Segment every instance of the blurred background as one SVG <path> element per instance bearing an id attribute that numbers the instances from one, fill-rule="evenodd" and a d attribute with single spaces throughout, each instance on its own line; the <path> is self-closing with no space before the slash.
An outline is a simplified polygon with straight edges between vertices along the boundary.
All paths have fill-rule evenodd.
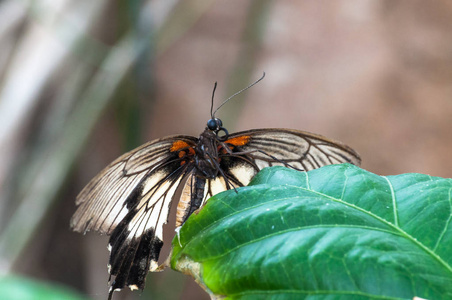
<path id="1" fill-rule="evenodd" d="M 87 182 L 110 162 L 123 153 L 149 140 L 173 134 L 200 135 L 209 117 L 211 94 L 215 80 L 219 85 L 216 95 L 216 104 L 267 73 L 261 83 L 232 100 L 217 113 L 230 132 L 254 128 L 274 127 L 299 129 L 321 134 L 348 144 L 362 155 L 364 169 L 383 175 L 417 172 L 444 177 L 452 177 L 452 1 L 394 0 L 369 1 L 359 0 L 318 1 L 220 0 L 132 0 L 128 1 L 84 0 L 2 0 L 0 4 L 0 275 L 17 274 L 20 291 L 23 278 L 51 288 L 56 285 L 68 299 L 107 299 L 107 237 L 91 233 L 85 236 L 70 231 L 69 220 L 75 209 L 75 197 Z M 164 273 L 149 274 L 144 293 L 124 291 L 116 294 L 113 299 L 208 299 L 207 295 L 188 277 L 168 269 Z M 170 221 L 165 231 L 167 246 L 174 232 Z M 13 293 L 10 299 L 29 299 Z"/>

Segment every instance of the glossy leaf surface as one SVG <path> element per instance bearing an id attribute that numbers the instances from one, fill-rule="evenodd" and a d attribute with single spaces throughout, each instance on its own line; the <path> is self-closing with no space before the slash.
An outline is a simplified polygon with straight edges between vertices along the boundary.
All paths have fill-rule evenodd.
<path id="1" fill-rule="evenodd" d="M 172 267 L 195 277 L 211 294 L 236 299 L 411 299 L 416 296 L 431 299 L 452 299 L 452 231 L 450 226 L 452 207 L 452 180 L 420 174 L 405 174 L 393 176 L 379 176 L 352 165 L 345 164 L 328 166 L 308 172 L 299 172 L 281 167 L 267 168 L 257 174 L 249 186 L 219 194 L 209 200 L 206 206 L 197 214 L 193 214 L 183 226 L 178 237 L 173 240 Z"/>

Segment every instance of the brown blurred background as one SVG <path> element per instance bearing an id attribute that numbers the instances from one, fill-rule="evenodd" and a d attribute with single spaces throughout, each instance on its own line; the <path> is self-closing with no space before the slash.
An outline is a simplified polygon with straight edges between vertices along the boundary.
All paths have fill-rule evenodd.
<path id="1" fill-rule="evenodd" d="M 364 169 L 383 175 L 417 172 L 444 177 L 452 177 L 452 1 L 394 0 L 369 1 L 357 0 L 320 1 L 218 0 L 91 1 L 87 0 L 28 1 L 3 0 L 0 5 L 0 274 L 11 272 L 68 286 L 94 299 L 105 299 L 107 295 L 107 238 L 91 233 L 85 236 L 69 231 L 69 220 L 75 209 L 75 196 L 93 176 L 119 155 L 151 139 L 174 134 L 198 135 L 204 128 L 209 115 L 211 91 L 216 80 L 219 85 L 216 95 L 216 104 L 266 73 L 265 80 L 233 100 L 217 113 L 231 132 L 254 128 L 275 127 L 299 129 L 321 134 L 348 144 L 362 155 Z M 189 278 L 167 268 L 166 272 L 149 275 L 146 288 L 140 299 L 208 299 L 207 295 Z M 138 299 L 140 292 L 115 294 L 114 299 Z M 165 234 L 169 245 L 173 229 L 169 224 Z"/>

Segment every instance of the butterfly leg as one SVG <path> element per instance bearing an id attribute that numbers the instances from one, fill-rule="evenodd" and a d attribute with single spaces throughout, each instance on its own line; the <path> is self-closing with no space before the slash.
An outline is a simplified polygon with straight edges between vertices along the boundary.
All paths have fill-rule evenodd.
<path id="1" fill-rule="evenodd" d="M 258 152 L 265 155 L 278 162 L 283 164 L 286 167 L 294 169 L 298 171 L 305 171 L 302 169 L 300 169 L 292 166 L 288 163 L 283 160 L 277 158 L 272 155 L 267 153 L 264 151 L 259 149 L 255 149 L 246 151 L 233 152 L 230 148 L 226 143 L 220 143 L 224 150 L 229 154 L 234 156 L 249 155 Z"/>
<path id="2" fill-rule="evenodd" d="M 237 191 L 234 185 L 231 184 L 229 179 L 225 173 L 223 171 L 217 160 L 209 153 L 207 153 L 209 157 L 212 161 L 220 174 L 221 174 L 225 181 L 226 185 L 226 187 L 228 190 L 232 188 L 231 187 L 237 192 Z"/>

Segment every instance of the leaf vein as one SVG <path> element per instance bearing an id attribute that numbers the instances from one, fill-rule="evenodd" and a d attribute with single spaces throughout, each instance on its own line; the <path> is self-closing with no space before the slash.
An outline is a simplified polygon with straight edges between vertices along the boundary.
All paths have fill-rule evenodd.
<path id="1" fill-rule="evenodd" d="M 399 227 L 399 219 L 397 207 L 397 203 L 393 186 L 389 179 L 385 176 L 382 176 L 387 182 L 391 192 L 391 197 L 393 205 L 394 222 L 395 226 Z"/>
<path id="2" fill-rule="evenodd" d="M 445 235 L 449 227 L 452 220 L 452 213 L 449 214 L 449 217 L 444 228 L 439 237 L 433 249 L 434 252 L 436 252 L 438 247 L 439 247 L 440 243 Z M 452 212 L 452 188 L 450 190 L 449 188 L 449 193 L 448 197 L 449 207 L 450 212 L 451 212 Z"/>
<path id="3" fill-rule="evenodd" d="M 235 251 L 240 248 L 250 245 L 254 243 L 262 241 L 266 239 L 281 235 L 287 233 L 305 230 L 315 229 L 322 228 L 354 228 L 370 230 L 375 231 L 385 232 L 396 236 L 405 237 L 397 232 L 390 231 L 379 228 L 365 226 L 359 225 L 348 225 L 340 224 L 342 225 L 334 224 L 329 224 L 327 225 L 304 226 L 300 227 L 293 227 L 266 235 L 260 237 L 249 241 L 245 243 L 238 244 L 237 246 L 233 247 L 226 251 L 218 255 L 212 256 L 207 259 L 203 260 L 203 262 L 220 258 L 230 253 Z"/>

